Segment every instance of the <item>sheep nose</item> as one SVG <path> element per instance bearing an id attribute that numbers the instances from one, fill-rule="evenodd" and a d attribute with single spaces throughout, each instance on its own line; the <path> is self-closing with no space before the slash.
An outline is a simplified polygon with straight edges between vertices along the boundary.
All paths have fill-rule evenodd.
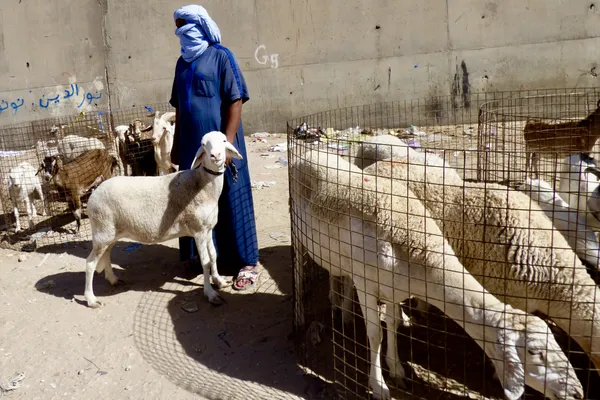
<path id="1" fill-rule="evenodd" d="M 216 154 L 212 154 L 211 157 L 215 160 L 221 160 L 222 158 L 222 153 L 214 153 Z"/>

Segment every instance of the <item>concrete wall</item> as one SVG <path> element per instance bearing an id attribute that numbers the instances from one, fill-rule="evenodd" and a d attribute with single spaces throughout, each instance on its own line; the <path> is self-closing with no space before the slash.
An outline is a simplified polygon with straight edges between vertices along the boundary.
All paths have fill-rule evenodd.
<path id="1" fill-rule="evenodd" d="M 224 44 L 236 54 L 250 89 L 251 100 L 244 109 L 246 131 L 283 130 L 287 119 L 329 109 L 369 103 L 453 94 L 460 100 L 464 92 L 593 86 L 600 86 L 598 78 L 600 58 L 600 4 L 594 6 L 591 0 L 550 1 L 540 0 L 289 0 L 208 0 L 202 2 L 221 28 Z M 2 0 L 0 8 L 0 108 L 9 107 L 0 113 L 0 125 L 55 115 L 72 114 L 81 110 L 108 107 L 108 100 L 112 109 L 168 101 L 179 44 L 174 34 L 172 11 L 190 1 L 167 0 Z M 80 94 L 64 99 L 71 84 L 79 84 Z M 57 95 L 63 96 L 44 108 L 38 104 Z M 24 105 L 16 109 L 10 105 L 19 98 L 24 99 Z"/>

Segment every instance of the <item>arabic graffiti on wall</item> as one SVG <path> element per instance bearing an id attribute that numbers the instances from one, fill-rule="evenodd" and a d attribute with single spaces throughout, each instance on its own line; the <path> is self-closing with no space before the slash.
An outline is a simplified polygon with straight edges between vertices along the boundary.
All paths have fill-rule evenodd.
<path id="1" fill-rule="evenodd" d="M 35 96 L 32 89 L 27 93 L 15 98 L 11 98 L 7 95 L 0 95 L 0 118 L 5 115 L 16 116 L 23 107 L 34 112 L 40 112 L 46 110 L 51 111 L 55 108 L 59 111 L 68 108 L 72 108 L 80 110 L 84 110 L 89 107 L 97 106 L 99 101 L 103 96 L 102 90 L 104 85 L 95 82 L 90 86 L 90 90 L 85 90 L 77 83 L 72 83 L 67 87 L 53 90 L 53 93 L 44 93 L 40 96 Z M 26 101 L 25 97 L 30 97 L 32 100 Z"/>

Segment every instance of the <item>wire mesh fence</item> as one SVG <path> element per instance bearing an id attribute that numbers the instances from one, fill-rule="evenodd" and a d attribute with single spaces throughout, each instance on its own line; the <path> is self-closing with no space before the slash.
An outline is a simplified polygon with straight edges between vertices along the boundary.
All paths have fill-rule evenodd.
<path id="1" fill-rule="evenodd" d="M 379 398 L 515 398 L 600 399 L 600 292 L 598 288 L 599 244 L 591 213 L 585 214 L 556 200 L 553 183 L 527 178 L 523 132 L 527 119 L 551 119 L 584 118 L 597 108 L 598 89 L 563 90 L 473 94 L 467 104 L 448 97 L 349 108 L 316 114 L 288 122 L 290 208 L 294 254 L 294 320 L 300 364 L 308 371 L 335 383 L 338 397 L 346 399 Z M 564 148 L 551 150 L 559 161 L 564 160 Z M 540 175 L 550 170 L 541 162 Z M 573 153 L 589 161 L 579 149 Z"/>
<path id="2" fill-rule="evenodd" d="M 103 181 L 117 175 L 151 176 L 176 170 L 166 155 L 170 152 L 174 130 L 174 111 L 168 103 L 163 103 L 110 112 L 105 111 L 41 120 L 0 128 L 0 204 L 3 208 L 0 222 L 1 246 L 30 251 L 40 246 L 87 240 L 91 238 L 90 228 L 85 217 L 85 206 L 87 199 L 95 187 Z"/>

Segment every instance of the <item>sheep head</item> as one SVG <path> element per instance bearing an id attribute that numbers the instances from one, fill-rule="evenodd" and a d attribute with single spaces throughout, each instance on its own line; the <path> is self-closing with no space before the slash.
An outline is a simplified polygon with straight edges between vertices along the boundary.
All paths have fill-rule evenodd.
<path id="1" fill-rule="evenodd" d="M 505 316 L 512 321 L 501 321 L 503 327 L 505 322 L 509 328 L 499 330 L 495 344 L 486 342 L 486 349 L 492 354 L 497 376 L 501 381 L 506 399 L 515 400 L 521 398 L 525 389 L 525 384 L 542 393 L 549 399 L 574 400 L 584 400 L 583 388 L 575 373 L 574 369 L 554 338 L 553 334 L 547 324 L 539 318 L 515 309 L 507 309 Z"/>
<path id="2" fill-rule="evenodd" d="M 213 131 L 204 135 L 202 139 L 201 144 L 192 163 L 191 169 L 195 169 L 201 165 L 206 169 L 219 174 L 223 173 L 225 169 L 225 163 L 228 156 L 237 159 L 244 159 L 233 145 L 229 142 L 224 134 L 218 131 Z"/>

